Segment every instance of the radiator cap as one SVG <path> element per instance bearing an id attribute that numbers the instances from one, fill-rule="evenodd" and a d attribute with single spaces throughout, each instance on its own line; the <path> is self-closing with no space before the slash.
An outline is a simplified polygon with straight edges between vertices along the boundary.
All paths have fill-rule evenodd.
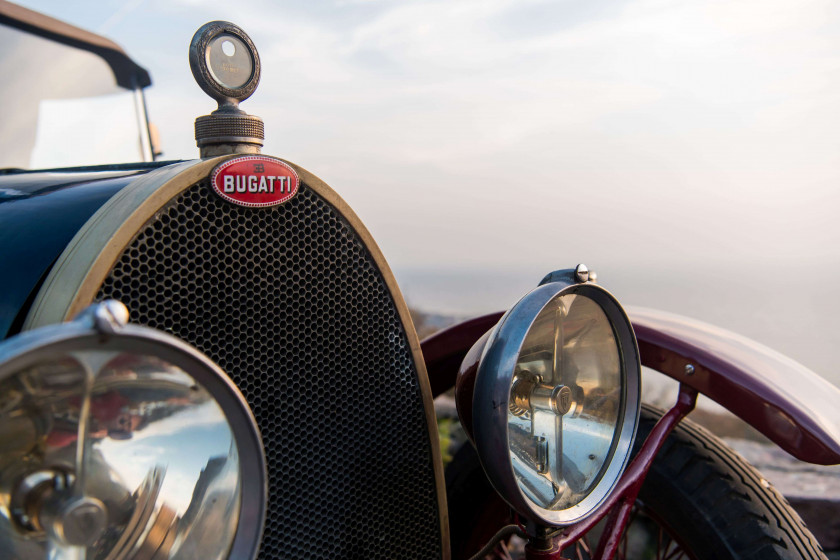
<path id="1" fill-rule="evenodd" d="M 207 23 L 197 30 L 192 39 L 189 51 L 189 61 L 194 78 L 203 91 L 218 103 L 218 109 L 207 115 L 198 117 L 195 122 L 195 137 L 202 158 L 238 153 L 259 154 L 264 141 L 264 123 L 258 116 L 249 115 L 239 108 L 239 103 L 252 95 L 260 81 L 261 67 L 258 52 L 250 37 L 239 27 L 226 21 L 214 21 Z"/>

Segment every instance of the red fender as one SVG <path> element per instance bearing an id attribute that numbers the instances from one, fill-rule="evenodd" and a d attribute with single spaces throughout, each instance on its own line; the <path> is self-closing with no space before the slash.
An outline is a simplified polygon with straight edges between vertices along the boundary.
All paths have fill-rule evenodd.
<path id="1" fill-rule="evenodd" d="M 816 464 L 840 464 L 840 390 L 815 373 L 787 357 L 745 337 L 689 318 L 654 310 L 637 308 L 628 310 L 638 341 L 642 365 L 658 371 L 696 389 L 740 417 L 797 459 Z M 461 362 L 478 339 L 496 324 L 504 313 L 498 312 L 466 321 L 427 338 L 421 344 L 433 392 L 436 396 L 454 385 Z M 470 357 L 476 364 L 464 364 L 464 372 L 475 370 L 480 351 L 471 353 Z"/>
<path id="2" fill-rule="evenodd" d="M 436 397 L 454 386 L 458 371 L 465 356 L 475 342 L 497 323 L 502 316 L 504 312 L 497 312 L 465 321 L 438 332 L 425 339 L 421 342 L 421 348 L 424 358 L 433 396 Z"/>

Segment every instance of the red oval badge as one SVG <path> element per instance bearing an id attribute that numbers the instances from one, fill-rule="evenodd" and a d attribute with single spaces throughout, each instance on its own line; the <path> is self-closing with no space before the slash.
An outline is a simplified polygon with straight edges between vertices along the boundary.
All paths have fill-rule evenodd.
<path id="1" fill-rule="evenodd" d="M 248 207 L 269 207 L 287 202 L 298 192 L 299 179 L 295 170 L 282 161 L 262 156 L 244 156 L 229 160 L 216 167 L 212 172 L 211 183 L 215 191 L 224 199 L 235 204 Z"/>

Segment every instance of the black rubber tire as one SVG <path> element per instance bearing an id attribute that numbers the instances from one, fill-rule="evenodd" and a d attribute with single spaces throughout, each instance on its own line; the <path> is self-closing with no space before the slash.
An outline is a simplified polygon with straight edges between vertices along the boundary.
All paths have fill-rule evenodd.
<path id="1" fill-rule="evenodd" d="M 782 560 L 816 559 L 825 560 L 822 548 L 781 494 L 764 479 L 759 472 L 713 434 L 689 421 L 683 421 L 677 426 L 658 453 L 640 493 L 639 500 L 678 541 L 697 559 Z M 634 451 L 639 447 L 664 411 L 644 405 Z"/>
<path id="2" fill-rule="evenodd" d="M 692 422 L 683 420 L 669 436 L 656 458 L 639 495 L 639 506 L 653 517 L 695 560 L 826 560 L 821 547 L 786 500 L 750 465 L 715 436 Z M 466 444 L 455 456 L 446 471 L 453 559 L 468 558 L 502 525 L 510 522 L 510 511 L 491 488 L 470 445 Z M 634 454 L 639 448 L 663 411 L 643 405 Z"/>

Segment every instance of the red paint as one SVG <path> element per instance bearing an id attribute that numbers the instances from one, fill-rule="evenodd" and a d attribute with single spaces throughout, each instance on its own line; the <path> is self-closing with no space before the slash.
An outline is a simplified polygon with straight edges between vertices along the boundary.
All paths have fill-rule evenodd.
<path id="1" fill-rule="evenodd" d="M 215 168 L 211 175 L 211 183 L 216 193 L 224 199 L 238 205 L 248 207 L 269 207 L 284 203 L 294 197 L 299 187 L 299 178 L 295 170 L 287 164 L 279 160 L 263 156 L 243 156 L 226 161 Z"/>
<path id="2" fill-rule="evenodd" d="M 488 331 L 474 344 L 462 361 L 462 365 L 458 372 L 455 387 L 455 398 L 458 415 L 463 428 L 468 437 L 474 444 L 473 433 L 472 404 L 476 376 L 481 355 L 489 339 L 490 331 Z"/>
<path id="3" fill-rule="evenodd" d="M 560 560 L 559 551 L 572 545 L 587 533 L 608 514 L 611 514 L 603 533 L 594 557 L 600 560 L 608 560 L 612 558 L 620 541 L 628 520 L 630 511 L 656 455 L 673 429 L 695 407 L 698 391 L 681 383 L 677 403 L 659 420 L 650 433 L 637 454 L 620 479 L 615 488 L 598 508 L 584 520 L 558 533 L 552 540 L 553 548 L 557 553 L 548 552 L 530 553 L 526 546 L 526 560 Z"/>
<path id="4" fill-rule="evenodd" d="M 629 314 L 638 340 L 642 364 L 665 374 L 681 382 L 678 403 L 660 419 L 608 498 L 585 520 L 553 535 L 549 547 L 538 549 L 526 545 L 526 558 L 530 560 L 560 560 L 560 552 L 578 540 L 603 518 L 610 515 L 594 558 L 603 560 L 612 558 L 618 546 L 632 507 L 655 456 L 674 427 L 694 408 L 698 392 L 704 393 L 747 421 L 791 454 L 802 460 L 823 464 L 840 464 L 840 410 L 835 406 L 840 400 L 840 390 L 803 366 L 768 348 L 734 333 L 690 319 L 652 310 L 634 310 Z M 456 401 L 465 426 L 471 432 L 472 390 L 481 353 L 487 342 L 487 331 L 483 335 L 475 333 L 480 327 L 490 330 L 502 314 L 496 313 L 455 326 L 424 342 L 432 351 L 429 372 L 437 376 L 436 385 L 444 386 L 453 381 L 448 361 L 455 355 L 465 356 L 457 373 Z M 688 363 L 695 367 L 692 375 L 685 373 Z M 476 341 L 468 350 L 471 338 Z"/>
<path id="5" fill-rule="evenodd" d="M 638 341 L 642 364 L 693 387 L 730 410 L 798 459 L 817 464 L 840 464 L 840 390 L 813 372 L 789 358 L 741 335 L 686 317 L 649 309 L 632 309 L 628 311 Z M 691 363 L 695 369 L 693 375 L 687 375 L 684 368 Z"/>
<path id="6" fill-rule="evenodd" d="M 420 342 L 433 395 L 438 396 L 453 386 L 462 361 L 475 342 L 497 323 L 502 316 L 503 312 L 497 312 L 465 321 L 434 334 Z"/>

